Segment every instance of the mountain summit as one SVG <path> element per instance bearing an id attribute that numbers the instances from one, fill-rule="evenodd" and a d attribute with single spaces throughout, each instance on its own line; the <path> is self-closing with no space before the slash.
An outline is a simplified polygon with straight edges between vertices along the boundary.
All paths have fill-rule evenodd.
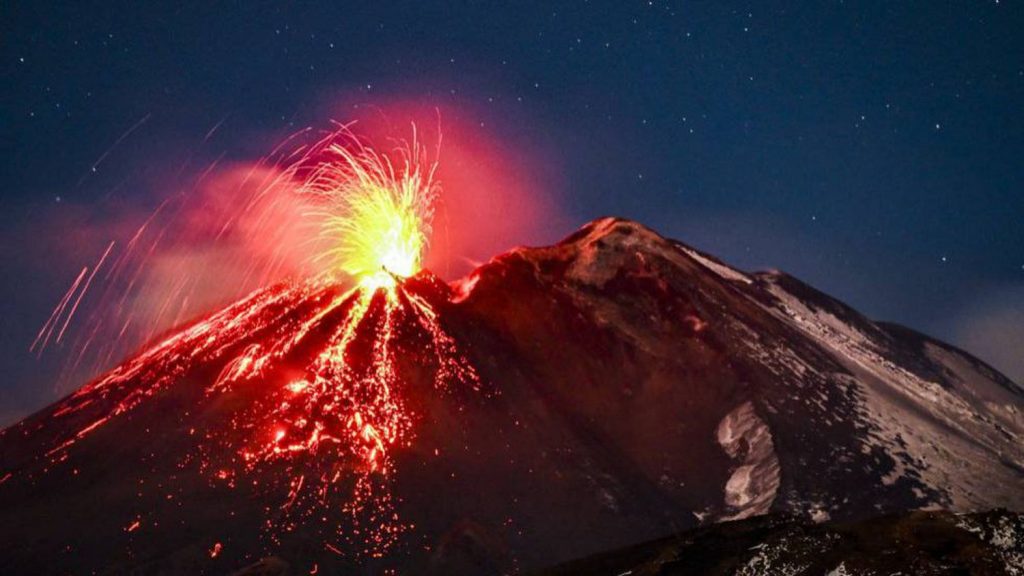
<path id="1" fill-rule="evenodd" d="M 962 350 L 902 327 L 874 321 L 783 272 L 747 273 L 631 221 L 609 218 L 592 222 L 553 247 L 514 249 L 449 285 L 425 272 L 399 282 L 391 292 L 359 293 L 322 281 L 273 286 L 173 332 L 85 387 L 0 434 L 0 565 L 8 573 L 229 573 L 268 556 L 297 573 L 485 573 L 526 571 L 703 525 L 779 512 L 812 522 L 858 519 L 910 509 L 982 510 L 999 507 L 1024 510 L 1024 395 L 1017 385 Z"/>

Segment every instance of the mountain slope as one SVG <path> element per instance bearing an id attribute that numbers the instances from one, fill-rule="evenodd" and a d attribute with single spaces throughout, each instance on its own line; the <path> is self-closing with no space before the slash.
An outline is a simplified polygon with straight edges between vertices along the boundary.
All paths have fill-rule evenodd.
<path id="1" fill-rule="evenodd" d="M 58 573 L 74 567 L 116 572 L 131 567 L 154 573 L 224 573 L 273 553 L 301 571 L 394 568 L 404 572 L 481 573 L 531 569 L 708 523 L 780 511 L 813 521 L 855 519 L 887 512 L 930 507 L 970 510 L 997 507 L 1024 508 L 1024 395 L 1011 381 L 959 350 L 899 327 L 876 322 L 782 273 L 746 274 L 631 221 L 604 219 L 593 222 L 554 247 L 513 249 L 448 287 L 425 273 L 404 282 L 396 315 L 378 298 L 364 301 L 367 327 L 347 331 L 348 319 L 361 304 L 336 286 L 302 285 L 271 288 L 172 335 L 174 355 L 157 344 L 83 390 L 4 431 L 0 439 L 0 553 L 15 572 Z M 378 348 L 373 331 L 393 328 L 391 391 L 405 411 L 383 473 L 347 451 L 347 443 L 253 468 L 251 438 L 273 435 L 280 406 L 291 419 L 298 406 L 327 427 L 344 425 L 325 416 L 338 402 L 300 404 L 290 395 L 304 370 L 344 331 L 354 349 L 344 362 L 373 373 Z M 255 376 L 226 387 L 217 384 L 266 348 L 281 352 Z M 361 392 L 343 408 L 354 413 L 376 393 L 339 371 L 339 382 Z M 340 477 L 340 486 L 309 492 L 325 476 Z M 436 323 L 444 350 L 424 323 Z M 438 374 L 462 374 L 440 387 Z M 311 506 L 297 517 L 294 502 Z"/>

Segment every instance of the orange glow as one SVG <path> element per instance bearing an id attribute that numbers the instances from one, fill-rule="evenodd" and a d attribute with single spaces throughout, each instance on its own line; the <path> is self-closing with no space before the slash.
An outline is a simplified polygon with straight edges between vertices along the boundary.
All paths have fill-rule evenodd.
<path id="1" fill-rule="evenodd" d="M 41 326 L 29 348 L 61 369 L 55 386 L 64 393 L 109 370 L 140 345 L 154 341 L 189 319 L 221 308 L 267 286 L 328 275 L 344 282 L 363 282 L 368 289 L 386 286 L 425 267 L 447 279 L 458 277 L 489 258 L 519 243 L 541 244 L 559 239 L 548 235 L 567 226 L 551 192 L 562 188 L 558 179 L 558 151 L 537 134 L 517 130 L 525 118 L 493 116 L 495 110 L 377 95 L 369 107 L 363 95 L 332 95 L 324 114 L 354 122 L 324 131 L 306 127 L 286 136 L 263 157 L 235 161 L 232 154 L 183 170 L 178 178 L 155 183 L 151 194 L 131 195 L 141 203 L 75 207 L 87 213 L 77 214 L 66 205 L 33 226 L 55 268 L 60 268 L 68 289 Z M 340 233 L 347 227 L 362 231 L 354 235 Z"/>

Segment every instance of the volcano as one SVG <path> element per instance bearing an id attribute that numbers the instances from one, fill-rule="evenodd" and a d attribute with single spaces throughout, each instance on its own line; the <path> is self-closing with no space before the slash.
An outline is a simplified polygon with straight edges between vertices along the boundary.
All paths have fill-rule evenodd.
<path id="1" fill-rule="evenodd" d="M 264 573 L 405 573 L 478 574 L 529 571 L 700 526 L 776 513 L 813 522 L 848 521 L 919 508 L 965 511 L 1024 507 L 1024 396 L 1017 385 L 962 350 L 899 326 L 870 320 L 848 306 L 781 272 L 746 273 L 631 221 L 609 218 L 592 222 L 553 247 L 514 249 L 449 285 L 425 271 L 383 287 L 347 287 L 316 281 L 272 286 L 161 337 L 109 373 L 1 433 L 0 445 L 0 566 L 4 573 L 226 574 L 253 564 Z"/>

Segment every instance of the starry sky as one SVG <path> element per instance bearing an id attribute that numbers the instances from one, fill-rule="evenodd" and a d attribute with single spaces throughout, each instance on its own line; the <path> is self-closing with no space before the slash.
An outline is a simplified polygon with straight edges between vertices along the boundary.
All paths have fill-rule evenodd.
<path id="1" fill-rule="evenodd" d="M 339 118 L 334 102 L 373 104 L 397 99 L 467 111 L 496 138 L 541 160 L 544 183 L 560 216 L 516 241 L 523 244 L 551 243 L 590 219 L 608 214 L 634 218 L 744 269 L 782 268 L 872 316 L 902 323 L 959 345 L 995 364 L 1020 383 L 1024 376 L 1024 10 L 1020 1 L 967 2 L 485 2 L 123 3 L 5 2 L 0 9 L 0 153 L 3 292 L 0 296 L 0 422 L 9 422 L 57 398 L 46 362 L 28 353 L 29 344 L 85 258 L 46 221 L 156 194 L 154 181 L 223 159 L 260 157 L 289 131 Z"/>

